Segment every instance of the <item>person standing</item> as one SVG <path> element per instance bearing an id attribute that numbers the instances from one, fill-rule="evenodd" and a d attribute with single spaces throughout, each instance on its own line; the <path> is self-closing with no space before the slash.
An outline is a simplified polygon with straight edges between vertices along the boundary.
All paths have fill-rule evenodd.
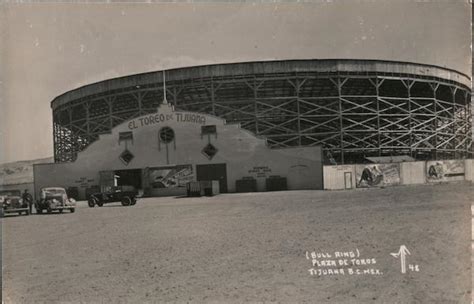
<path id="1" fill-rule="evenodd" d="M 33 199 L 31 195 L 28 191 L 29 190 L 25 189 L 22 196 L 23 201 L 27 202 L 28 204 L 29 212 L 31 215 L 32 211 Z"/>

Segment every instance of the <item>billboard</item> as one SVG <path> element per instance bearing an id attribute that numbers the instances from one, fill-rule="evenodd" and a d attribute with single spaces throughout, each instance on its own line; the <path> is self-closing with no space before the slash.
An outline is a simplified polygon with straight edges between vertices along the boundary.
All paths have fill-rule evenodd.
<path id="1" fill-rule="evenodd" d="M 194 174 L 193 170 L 192 165 L 178 165 L 176 166 L 159 167 L 149 168 L 148 171 L 149 183 L 151 188 L 154 189 L 169 188 L 186 187 L 186 183 L 190 181 L 194 180 Z"/>
<path id="2" fill-rule="evenodd" d="M 443 160 L 441 161 L 428 161 L 426 164 L 426 177 L 428 182 L 432 182 L 455 181 L 464 180 L 465 171 L 464 162 L 463 160 Z"/>
<path id="3" fill-rule="evenodd" d="M 396 185 L 400 183 L 400 167 L 398 163 L 388 164 L 378 164 L 356 165 L 356 185 L 358 188 L 362 188 L 379 187 L 391 185 Z"/>

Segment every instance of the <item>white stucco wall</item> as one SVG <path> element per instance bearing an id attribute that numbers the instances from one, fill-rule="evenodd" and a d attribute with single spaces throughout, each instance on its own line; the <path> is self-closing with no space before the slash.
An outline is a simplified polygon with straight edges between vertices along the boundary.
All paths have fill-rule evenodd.
<path id="1" fill-rule="evenodd" d="M 421 184 L 426 183 L 425 166 L 426 162 L 404 162 L 400 164 L 400 172 L 401 184 L 407 185 L 408 184 Z"/>
<path id="2" fill-rule="evenodd" d="M 253 176 L 257 179 L 258 191 L 265 191 L 265 178 L 274 175 L 287 177 L 288 189 L 322 189 L 321 147 L 306 147 L 275 149 L 269 149 L 264 139 L 255 137 L 252 133 L 240 128 L 238 124 L 227 124 L 221 119 L 211 116 L 192 113 L 174 112 L 172 106 L 164 105 L 158 109 L 158 113 L 143 116 L 122 124 L 113 129 L 111 134 L 101 135 L 99 139 L 79 154 L 76 162 L 60 164 L 45 164 L 34 166 L 36 191 L 45 186 L 79 187 L 82 196 L 85 192 L 85 188 L 99 184 L 99 171 L 137 169 L 162 166 L 191 164 L 196 173 L 196 165 L 209 164 L 227 164 L 227 186 L 229 192 L 235 192 L 235 181 L 243 177 Z M 175 140 L 168 144 L 158 142 L 159 129 L 166 126 L 171 127 L 175 134 Z M 201 151 L 209 142 L 219 150 L 210 161 Z M 135 156 L 127 166 L 118 158 L 126 148 Z M 201 135 L 202 125 L 216 125 L 217 135 Z M 133 141 L 119 143 L 119 133 L 133 131 Z M 264 173 L 257 174 L 255 168 L 266 168 Z"/>
<path id="3" fill-rule="evenodd" d="M 346 188 L 351 189 L 356 187 L 356 182 L 355 165 L 340 165 L 338 166 L 324 166 L 323 173 L 324 171 L 324 189 L 331 190 L 341 190 Z M 351 174 L 351 182 L 346 185 L 345 176 L 346 172 Z"/>
<path id="4" fill-rule="evenodd" d="M 474 180 L 474 159 L 466 159 L 465 162 L 465 180 L 473 182 Z"/>

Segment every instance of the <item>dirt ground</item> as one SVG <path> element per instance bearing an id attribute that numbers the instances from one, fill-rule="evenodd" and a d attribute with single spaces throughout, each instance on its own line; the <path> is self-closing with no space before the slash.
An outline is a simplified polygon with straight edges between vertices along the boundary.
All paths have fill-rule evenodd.
<path id="1" fill-rule="evenodd" d="M 474 185 L 460 183 L 348 191 L 295 191 L 221 195 L 202 198 L 151 198 L 139 200 L 136 206 L 126 207 L 115 204 L 92 208 L 81 202 L 75 213 L 10 217 L 1 220 L 3 232 L 3 296 L 6 303 L 53 302 L 86 303 L 204 302 L 223 303 L 247 302 L 320 303 L 470 303 L 471 294 L 471 204 L 474 198 Z M 326 255 L 317 257 L 318 262 L 346 260 L 350 265 L 331 268 L 344 269 L 344 274 L 318 275 L 317 270 L 329 270 L 329 266 L 312 266 L 311 252 Z M 401 274 L 401 256 L 395 257 L 389 253 L 397 253 L 401 245 L 405 245 L 411 254 L 406 256 L 407 273 Z M 346 258 L 335 259 L 336 252 L 345 252 Z M 360 273 L 349 274 L 349 268 Z M 357 265 L 362 259 L 366 265 Z M 311 268 L 317 272 L 311 276 Z"/>

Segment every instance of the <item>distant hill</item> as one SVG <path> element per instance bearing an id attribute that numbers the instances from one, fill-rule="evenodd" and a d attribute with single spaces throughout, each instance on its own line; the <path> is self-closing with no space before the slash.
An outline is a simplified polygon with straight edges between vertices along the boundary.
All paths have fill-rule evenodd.
<path id="1" fill-rule="evenodd" d="M 41 163 L 53 163 L 53 157 L 48 157 L 50 158 L 45 158 L 33 160 L 19 161 L 10 163 L 0 164 L 0 185 L 24 184 L 25 183 L 33 183 L 33 165 Z"/>

